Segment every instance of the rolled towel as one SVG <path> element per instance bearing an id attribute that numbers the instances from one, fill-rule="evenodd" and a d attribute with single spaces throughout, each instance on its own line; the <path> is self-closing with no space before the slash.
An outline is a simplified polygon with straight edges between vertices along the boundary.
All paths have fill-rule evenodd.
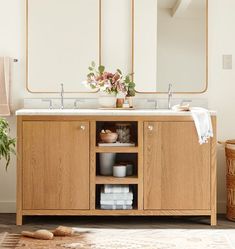
<path id="1" fill-rule="evenodd" d="M 53 233 L 47 230 L 38 230 L 34 232 L 24 231 L 23 230 L 21 234 L 26 237 L 35 238 L 33 239 L 48 240 L 52 240 L 54 236 Z"/>

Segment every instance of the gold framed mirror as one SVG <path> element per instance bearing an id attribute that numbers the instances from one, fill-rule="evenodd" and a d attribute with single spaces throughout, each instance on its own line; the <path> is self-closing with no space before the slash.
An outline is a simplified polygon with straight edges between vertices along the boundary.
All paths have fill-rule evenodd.
<path id="1" fill-rule="evenodd" d="M 168 84 L 172 84 L 174 93 L 181 94 L 198 94 L 206 92 L 208 87 L 208 0 L 132 0 L 132 70 L 137 92 L 143 94 L 166 93 L 168 88 Z"/>
<path id="2" fill-rule="evenodd" d="M 101 0 L 26 0 L 26 89 L 31 93 L 58 93 L 60 90 L 60 83 L 64 83 L 65 92 L 70 93 L 92 93 L 81 84 L 87 73 L 87 69 L 91 62 L 93 60 L 100 64 L 101 60 Z"/>

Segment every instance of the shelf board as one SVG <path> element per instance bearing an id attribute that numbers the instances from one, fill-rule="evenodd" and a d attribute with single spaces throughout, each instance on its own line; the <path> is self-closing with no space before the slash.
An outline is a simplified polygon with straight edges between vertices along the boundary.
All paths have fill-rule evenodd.
<path id="1" fill-rule="evenodd" d="M 110 215 L 114 216 L 125 215 L 134 215 L 138 214 L 139 210 L 134 207 L 133 209 L 129 210 L 106 210 L 98 208 L 95 209 L 95 213 L 98 215 Z"/>
<path id="2" fill-rule="evenodd" d="M 98 184 L 138 184 L 139 182 L 138 177 L 136 176 L 130 176 L 121 178 L 110 176 L 96 176 L 96 178 L 95 183 Z"/>
<path id="3" fill-rule="evenodd" d="M 100 153 L 104 152 L 103 153 L 107 152 L 120 153 L 138 153 L 138 149 L 137 145 L 136 147 L 102 147 L 96 146 L 95 149 L 96 152 Z"/>

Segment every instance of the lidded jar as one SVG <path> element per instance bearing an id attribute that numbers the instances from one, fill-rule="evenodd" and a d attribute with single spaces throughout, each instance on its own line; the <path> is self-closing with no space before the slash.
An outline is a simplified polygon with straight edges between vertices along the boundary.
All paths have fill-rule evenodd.
<path id="1" fill-rule="evenodd" d="M 118 135 L 118 142 L 123 143 L 130 143 L 131 141 L 131 124 L 129 123 L 116 123 L 116 131 Z"/>

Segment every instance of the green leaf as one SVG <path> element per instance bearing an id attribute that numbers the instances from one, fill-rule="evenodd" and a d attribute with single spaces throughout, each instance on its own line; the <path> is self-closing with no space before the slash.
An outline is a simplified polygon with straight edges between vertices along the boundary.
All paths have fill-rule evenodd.
<path id="1" fill-rule="evenodd" d="M 91 71 L 93 71 L 93 67 L 89 66 L 88 69 Z"/>
<path id="2" fill-rule="evenodd" d="M 122 73 L 120 69 L 117 69 L 117 71 L 121 76 L 122 74 Z"/>
<path id="3" fill-rule="evenodd" d="M 88 74 L 87 77 L 91 77 L 96 75 L 92 72 Z"/>
<path id="4" fill-rule="evenodd" d="M 92 61 L 91 64 L 91 65 L 94 69 L 96 65 L 94 61 Z"/>
<path id="5" fill-rule="evenodd" d="M 96 89 L 96 86 L 91 84 L 90 86 L 92 89 Z"/>
<path id="6" fill-rule="evenodd" d="M 126 84 L 127 83 L 130 83 L 130 81 L 131 83 L 130 78 L 128 74 L 125 79 Z"/>
<path id="7" fill-rule="evenodd" d="M 134 88 L 135 87 L 135 83 L 134 82 L 130 82 L 129 84 L 129 88 Z"/>
<path id="8" fill-rule="evenodd" d="M 98 68 L 99 73 L 102 74 L 103 74 L 103 73 L 105 69 L 106 68 L 102 65 L 101 64 Z"/>

